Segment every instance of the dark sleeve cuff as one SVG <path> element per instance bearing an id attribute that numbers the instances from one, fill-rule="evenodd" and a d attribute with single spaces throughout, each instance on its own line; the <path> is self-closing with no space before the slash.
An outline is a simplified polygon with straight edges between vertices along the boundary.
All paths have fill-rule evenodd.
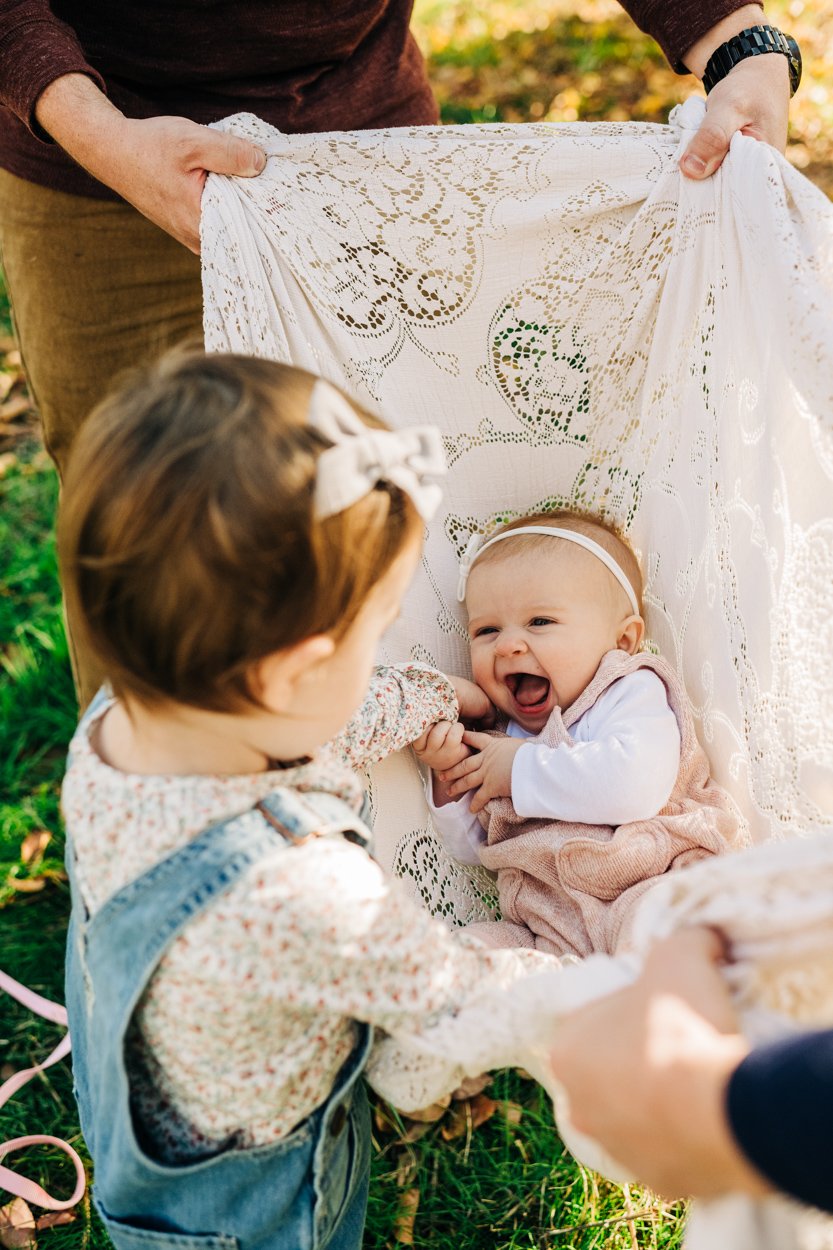
<path id="1" fill-rule="evenodd" d="M 86 74 L 106 95 L 106 88 L 102 76 L 87 63 L 82 49 L 71 29 L 56 19 L 37 18 L 16 24 L 0 36 L 0 102 L 10 109 L 36 138 L 47 143 L 52 143 L 51 137 L 38 125 L 35 116 L 35 106 L 41 93 L 54 80 L 69 73 Z"/>
<path id="2" fill-rule="evenodd" d="M 621 5 L 629 14 L 637 26 L 655 39 L 672 68 L 679 74 L 690 73 L 682 59 L 686 52 L 718 22 L 752 0 L 620 0 Z"/>
<path id="3" fill-rule="evenodd" d="M 780 1190 L 811 1205 L 833 1213 L 833 1030 L 825 1030 L 771 1043 L 753 1050 L 734 1071 L 727 1089 L 727 1114 L 736 1141 L 751 1163 Z"/>

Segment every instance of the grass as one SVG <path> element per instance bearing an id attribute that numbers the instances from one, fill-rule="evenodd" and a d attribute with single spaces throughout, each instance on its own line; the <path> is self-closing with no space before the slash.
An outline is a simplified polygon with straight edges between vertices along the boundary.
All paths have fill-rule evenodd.
<path id="1" fill-rule="evenodd" d="M 661 1204 L 649 1194 L 607 1184 L 573 1162 L 556 1137 L 548 1101 L 535 1084 L 514 1073 L 499 1073 L 489 1091 L 499 1108 L 487 1122 L 446 1141 L 448 1117 L 413 1141 L 396 1117 L 377 1116 L 366 1250 L 409 1244 L 434 1250 L 635 1250 L 673 1250 L 681 1245 L 683 1208 Z M 61 614 L 53 531 L 57 491 L 55 475 L 36 441 L 20 438 L 11 457 L 0 455 L 0 937 L 3 969 L 51 999 L 62 1000 L 63 952 L 68 898 L 60 873 L 63 843 L 58 804 L 59 782 L 76 712 Z M 671 105 L 691 90 L 691 83 L 670 73 L 653 46 L 630 25 L 612 0 L 497 0 L 488 6 L 469 0 L 417 0 L 416 24 L 446 121 L 571 120 L 629 116 L 661 121 Z M 833 20 L 817 2 L 771 0 L 767 15 L 795 33 L 805 49 L 805 81 L 792 111 L 792 159 L 833 191 L 833 92 L 829 92 Z M 0 1140 L 36 1131 L 68 1138 L 85 1155 L 73 1104 L 69 1064 L 65 1061 L 34 1081 L 0 1111 Z M 62 1032 L 0 995 L 0 1054 L 4 1066 L 26 1067 L 49 1052 Z M 38 1234 L 45 1250 L 105 1250 L 109 1241 L 85 1200 L 74 1223 Z M 11 1163 L 58 1195 L 72 1189 L 71 1169 L 60 1153 L 41 1148 L 15 1156 Z M 22 862 L 23 839 L 42 830 L 52 835 L 42 856 Z M 10 334 L 9 310 L 0 274 L 0 338 Z"/>

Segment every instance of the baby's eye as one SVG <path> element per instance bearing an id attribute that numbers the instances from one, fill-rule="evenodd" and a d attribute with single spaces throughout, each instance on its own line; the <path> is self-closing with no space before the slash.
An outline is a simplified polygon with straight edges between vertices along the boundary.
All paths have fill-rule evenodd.
<path id="1" fill-rule="evenodd" d="M 545 626 L 556 623 L 551 619 L 553 618 L 544 617 L 534 617 L 530 622 L 530 626 Z"/>
<path id="2" fill-rule="evenodd" d="M 472 636 L 476 638 L 491 634 L 498 632 L 496 627 L 490 626 L 483 626 L 475 630 Z"/>

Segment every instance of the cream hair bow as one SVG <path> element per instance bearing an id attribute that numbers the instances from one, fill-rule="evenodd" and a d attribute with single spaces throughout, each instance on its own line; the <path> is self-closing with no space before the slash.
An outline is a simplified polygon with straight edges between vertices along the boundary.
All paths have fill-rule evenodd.
<path id="1" fill-rule="evenodd" d="M 313 386 L 308 416 L 309 424 L 333 442 L 334 446 L 323 451 L 317 461 L 314 507 L 316 517 L 323 519 L 341 512 L 365 496 L 380 482 L 390 482 L 408 494 L 423 519 L 429 521 L 441 502 L 442 490 L 436 479 L 446 474 L 446 462 L 439 430 L 432 426 L 417 426 L 396 431 L 372 429 L 365 425 L 342 394 L 323 379 Z"/>

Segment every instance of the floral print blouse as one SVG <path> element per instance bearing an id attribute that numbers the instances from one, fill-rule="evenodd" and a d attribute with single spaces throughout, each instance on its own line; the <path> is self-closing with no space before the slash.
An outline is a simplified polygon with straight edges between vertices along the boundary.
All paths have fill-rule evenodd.
<path id="1" fill-rule="evenodd" d="M 340 837 L 323 837 L 265 856 L 173 941 L 147 985 L 132 1022 L 127 1059 L 134 1105 L 142 1135 L 163 1162 L 184 1162 L 233 1141 L 237 1146 L 264 1145 L 284 1136 L 326 1098 L 356 1039 L 356 1021 L 366 1021 L 389 1035 L 380 1045 L 412 1045 L 421 1033 L 448 1018 L 454 1038 L 465 1033 L 466 1007 L 511 981 L 541 967 L 548 959 L 532 951 L 498 951 L 463 942 L 410 898 L 398 881 L 388 879 L 363 848 Z M 94 746 L 99 723 L 110 701 L 82 724 L 72 741 L 62 806 L 84 900 L 92 914 L 114 893 L 215 822 L 244 810 L 277 786 L 330 791 L 359 811 L 364 787 L 355 772 L 414 741 L 433 722 L 457 717 L 456 697 L 446 677 L 423 666 L 412 664 L 377 669 L 365 702 L 338 738 L 295 767 L 249 775 L 146 776 L 124 773 L 103 763 Z M 463 1067 L 447 1070 L 451 1089 Z"/>

